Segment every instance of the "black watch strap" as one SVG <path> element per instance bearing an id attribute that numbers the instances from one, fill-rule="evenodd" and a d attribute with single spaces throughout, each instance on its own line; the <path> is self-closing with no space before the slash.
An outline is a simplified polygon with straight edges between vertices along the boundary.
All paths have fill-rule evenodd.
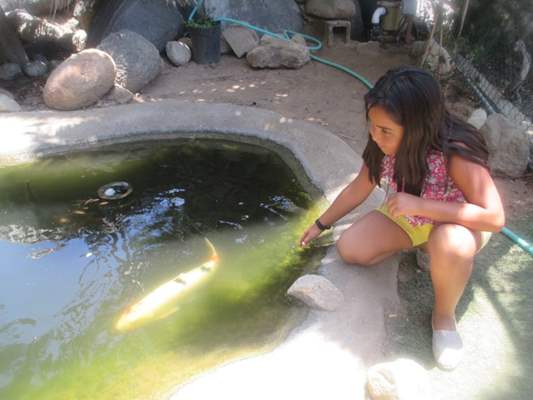
<path id="1" fill-rule="evenodd" d="M 315 225 L 322 231 L 326 230 L 331 228 L 331 225 L 323 225 L 318 218 L 315 221 Z"/>

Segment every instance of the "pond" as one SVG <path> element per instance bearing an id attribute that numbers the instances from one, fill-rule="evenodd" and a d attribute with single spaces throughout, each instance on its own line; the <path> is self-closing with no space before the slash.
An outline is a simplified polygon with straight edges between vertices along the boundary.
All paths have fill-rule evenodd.
<path id="1" fill-rule="evenodd" d="M 316 268 L 322 255 L 318 249 L 300 250 L 296 244 L 299 234 L 318 214 L 318 197 L 304 189 L 300 179 L 275 152 L 256 145 L 210 140 L 185 140 L 178 142 L 132 145 L 45 159 L 32 164 L 0 169 L 0 399 L 139 399 L 164 397 L 174 386 L 207 369 L 233 359 L 269 349 L 283 339 L 305 314 L 305 309 L 286 297 L 286 290 L 299 275 Z M 166 311 L 148 318 L 142 324 L 121 329 L 117 322 L 131 307 L 167 282 L 183 282 L 186 272 L 204 270 L 213 250 L 217 255 L 216 266 L 191 290 L 172 303 Z M 100 186 L 116 181 L 127 181 L 134 191 L 121 200 L 105 200 L 97 196 Z"/>

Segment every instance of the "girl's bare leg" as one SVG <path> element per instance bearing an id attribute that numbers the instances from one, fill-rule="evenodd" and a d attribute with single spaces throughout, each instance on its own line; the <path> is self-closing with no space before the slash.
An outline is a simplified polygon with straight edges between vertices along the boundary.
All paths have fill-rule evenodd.
<path id="1" fill-rule="evenodd" d="M 455 224 L 445 224 L 434 227 L 426 247 L 430 256 L 431 274 L 435 296 L 435 301 L 432 321 L 434 329 L 443 330 L 456 330 L 455 321 L 455 309 L 462 295 L 472 271 L 474 256 L 481 246 L 481 236 L 479 232 L 475 232 L 463 226 Z"/>
<path id="2" fill-rule="evenodd" d="M 408 235 L 396 224 L 378 211 L 372 211 L 351 225 L 341 236 L 337 242 L 337 249 L 339 254 L 344 261 L 349 264 L 370 265 L 376 264 L 395 253 L 401 250 L 411 248 L 412 244 Z"/>

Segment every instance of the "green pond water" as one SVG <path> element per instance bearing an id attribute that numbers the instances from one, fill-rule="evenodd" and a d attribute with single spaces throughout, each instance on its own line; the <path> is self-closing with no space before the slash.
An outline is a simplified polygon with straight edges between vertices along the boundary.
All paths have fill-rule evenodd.
<path id="1" fill-rule="evenodd" d="M 299 275 L 316 267 L 321 255 L 319 250 L 300 250 L 296 245 L 298 237 L 318 213 L 317 198 L 306 193 L 295 176 L 276 153 L 257 146 L 210 140 L 178 142 L 133 146 L 43 160 L 33 164 L 0 169 L 0 400 L 41 399 L 142 399 L 163 397 L 177 385 L 198 373 L 224 362 L 271 348 L 303 317 L 304 309 L 286 297 L 286 290 Z M 205 262 L 209 255 L 204 236 L 213 243 L 220 257 L 220 264 L 213 276 L 179 303 L 177 312 L 128 333 L 118 332 L 113 326 L 123 311 L 163 283 Z M 128 181 L 134 189 L 131 195 L 121 200 L 103 201 L 96 194 L 99 187 L 112 181 Z"/>

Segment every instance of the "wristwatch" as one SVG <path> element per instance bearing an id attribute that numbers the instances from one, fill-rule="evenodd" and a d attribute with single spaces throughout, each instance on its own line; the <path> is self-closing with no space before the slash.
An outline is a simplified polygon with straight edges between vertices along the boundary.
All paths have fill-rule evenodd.
<path id="1" fill-rule="evenodd" d="M 315 221 L 315 225 L 322 231 L 327 230 L 331 228 L 331 225 L 324 225 L 319 221 L 321 220 L 317 219 Z"/>

